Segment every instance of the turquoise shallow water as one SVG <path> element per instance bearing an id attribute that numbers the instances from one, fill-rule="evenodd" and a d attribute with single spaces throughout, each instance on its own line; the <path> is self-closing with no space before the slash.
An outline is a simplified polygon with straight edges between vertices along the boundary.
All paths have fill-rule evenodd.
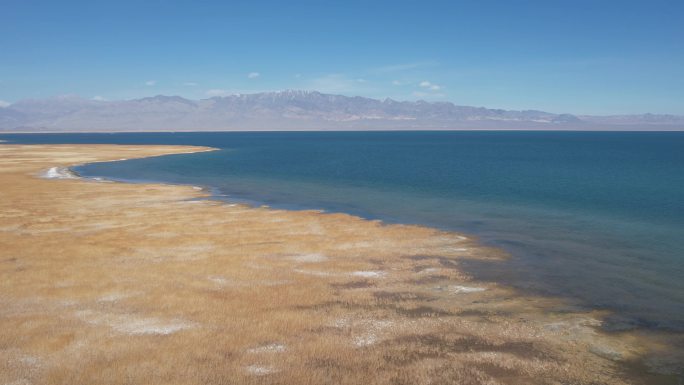
<path id="1" fill-rule="evenodd" d="M 221 151 L 87 165 L 76 170 L 83 175 L 123 180 L 183 183 L 211 187 L 218 196 L 288 208 L 317 208 L 351 213 L 393 222 L 416 223 L 475 234 L 484 242 L 507 249 L 513 256 L 508 262 L 466 264 L 478 278 L 507 282 L 523 289 L 568 297 L 579 305 L 612 309 L 616 313 L 605 326 L 610 329 L 645 327 L 684 331 L 684 132 L 372 132 L 352 133 L 330 132 L 259 133 L 207 133 L 0 135 L 0 139 L 25 143 L 83 143 L 188 144 L 218 147 Z"/>

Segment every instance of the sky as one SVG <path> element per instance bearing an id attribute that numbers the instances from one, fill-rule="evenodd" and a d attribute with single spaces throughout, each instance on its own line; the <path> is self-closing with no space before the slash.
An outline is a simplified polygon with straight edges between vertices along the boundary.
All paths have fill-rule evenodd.
<path id="1" fill-rule="evenodd" d="M 408 100 L 449 101 L 457 104 L 509 109 L 535 109 L 558 113 L 593 114 L 665 113 L 684 114 L 684 1 L 545 0 L 413 1 L 128 1 L 56 1 L 0 0 L 0 106 L 26 98 L 41 98 L 69 94 L 104 100 L 130 99 L 161 94 L 197 99 L 230 94 L 299 89 L 354 96 Z"/>

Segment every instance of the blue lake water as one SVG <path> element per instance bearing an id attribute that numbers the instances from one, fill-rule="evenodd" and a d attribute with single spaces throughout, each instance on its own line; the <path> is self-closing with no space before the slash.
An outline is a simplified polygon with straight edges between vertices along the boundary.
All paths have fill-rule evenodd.
<path id="1" fill-rule="evenodd" d="M 24 143 L 99 143 L 203 145 L 217 147 L 221 151 L 87 165 L 76 168 L 82 175 L 124 180 L 181 183 L 211 187 L 218 196 L 288 208 L 314 208 L 345 212 L 395 222 L 423 224 L 477 235 L 484 243 L 499 246 L 512 253 L 510 261 L 491 263 L 468 262 L 465 266 L 481 279 L 502 281 L 526 290 L 570 298 L 579 305 L 615 310 L 605 326 L 610 329 L 645 327 L 684 331 L 684 132 L 469 132 L 314 132 L 81 134 L 0 135 L 0 139 Z"/>

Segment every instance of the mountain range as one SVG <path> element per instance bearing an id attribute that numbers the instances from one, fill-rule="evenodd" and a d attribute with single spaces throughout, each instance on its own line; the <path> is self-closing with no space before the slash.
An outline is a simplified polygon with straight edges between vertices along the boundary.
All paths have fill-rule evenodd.
<path id="1" fill-rule="evenodd" d="M 198 100 L 191 100 L 176 96 L 157 96 L 131 100 L 105 101 L 86 99 L 75 96 L 61 96 L 44 99 L 26 99 L 0 108 L 0 132 L 139 131 L 208 131 L 251 130 L 366 130 L 469 129 L 594 130 L 684 130 L 684 116 L 647 114 L 635 115 L 594 116 L 551 113 L 533 110 L 518 111 L 456 105 L 450 102 L 396 101 L 388 98 L 383 100 L 327 94 L 314 91 L 288 91 L 230 95 Z"/>

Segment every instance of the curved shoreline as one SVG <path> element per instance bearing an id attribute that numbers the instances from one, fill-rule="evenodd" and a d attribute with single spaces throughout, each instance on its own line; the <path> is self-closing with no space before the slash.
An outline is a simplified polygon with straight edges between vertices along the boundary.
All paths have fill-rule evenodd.
<path id="1" fill-rule="evenodd" d="M 633 329 L 659 330 L 665 332 L 684 332 L 679 310 L 665 304 L 665 299 L 644 303 L 643 298 L 649 295 L 641 295 L 641 301 L 630 300 L 629 296 L 611 296 L 601 293 L 612 288 L 598 279 L 592 280 L 583 276 L 583 268 L 596 278 L 612 277 L 606 269 L 602 274 L 590 273 L 593 270 L 567 259 L 573 248 L 596 240 L 586 233 L 584 239 L 576 237 L 563 245 L 553 236 L 564 233 L 563 223 L 545 223 L 546 233 L 537 233 L 531 229 L 508 231 L 492 217 L 492 213 L 508 218 L 507 228 L 514 229 L 510 219 L 540 215 L 541 209 L 526 208 L 532 213 L 526 213 L 518 206 L 508 212 L 500 207 L 478 216 L 451 209 L 450 215 L 426 217 L 416 210 L 408 211 L 388 205 L 371 206 L 367 197 L 379 195 L 388 203 L 403 198 L 406 206 L 420 206 L 425 196 L 400 195 L 395 191 L 375 191 L 370 187 L 345 190 L 350 187 L 343 183 L 338 188 L 348 193 L 335 196 L 330 181 L 321 182 L 321 190 L 317 190 L 316 182 L 297 178 L 281 185 L 287 192 L 283 193 L 272 186 L 278 186 L 277 175 L 259 177 L 234 174 L 237 189 L 231 187 L 231 179 L 221 180 L 221 169 L 194 174 L 194 170 L 184 168 L 196 162 L 207 162 L 211 164 L 227 160 L 226 155 L 217 154 L 213 156 L 153 162 L 134 162 L 127 165 L 108 162 L 98 167 L 82 166 L 76 169 L 87 177 L 103 177 L 123 183 L 158 183 L 183 186 L 201 184 L 212 195 L 208 198 L 230 203 L 246 204 L 252 207 L 266 206 L 286 210 L 320 210 L 327 213 L 343 213 L 369 220 L 379 220 L 387 224 L 409 224 L 447 231 L 467 234 L 481 244 L 502 250 L 512 256 L 503 264 L 469 263 L 466 272 L 477 279 L 514 287 L 524 295 L 558 297 L 580 308 L 598 309 L 613 312 L 612 316 L 604 319 L 601 327 L 606 331 Z M 576 268 L 573 274 L 559 274 L 563 279 L 554 280 L 555 270 L 543 270 L 557 254 L 565 256 L 564 267 Z M 626 291 L 649 292 L 637 278 L 619 287 Z M 619 226 L 629 223 L 629 219 L 603 218 L 602 226 Z M 592 256 L 592 252 L 601 252 L 595 249 L 575 249 L 574 257 Z M 535 247 L 534 242 L 543 243 L 546 238 L 557 241 L 553 250 L 553 242 L 547 243 L 545 251 Z M 614 245 L 627 252 L 639 250 L 622 246 L 617 238 Z M 557 220 L 562 210 L 543 213 Z M 433 207 L 447 207 L 449 201 L 432 202 Z M 171 164 L 183 171 L 163 171 Z M 622 271 L 619 277 L 630 277 L 633 271 Z M 648 306 L 652 303 L 664 304 L 654 309 Z M 149 172 L 157 168 L 162 173 Z M 478 224 L 468 228 L 469 222 Z M 313 199 L 302 199 L 303 194 Z M 607 266 L 606 259 L 598 257 Z M 467 220 L 450 219 L 463 217 Z"/>
<path id="2" fill-rule="evenodd" d="M 13 264 L 25 263 L 21 274 L 6 266 L 1 270 L 4 311 L 0 338 L 10 338 L 17 317 L 57 330 L 85 327 L 85 345 L 102 335 L 115 344 L 124 341 L 120 351 L 105 351 L 109 357 L 137 357 L 145 348 L 138 336 L 173 335 L 173 341 L 155 341 L 155 345 L 189 349 L 212 360 L 217 351 L 213 347 L 198 346 L 198 341 L 215 340 L 231 346 L 228 365 L 245 383 L 254 376 L 269 376 L 295 382 L 333 372 L 358 381 L 368 365 L 378 368 L 365 376 L 396 372 L 410 380 L 415 375 L 440 376 L 433 371 L 446 365 L 466 377 L 527 379 L 533 384 L 547 377 L 587 384 L 599 378 L 606 383 L 668 380 L 645 373 L 625 373 L 621 366 L 638 359 L 659 344 L 635 333 L 597 333 L 602 311 L 578 312 L 563 308 L 563 303 L 551 298 L 523 296 L 507 287 L 472 281 L 458 269 L 459 261 L 468 258 L 497 258 L 499 251 L 473 243 L 468 237 L 419 226 L 385 224 L 348 215 L 310 211 L 292 212 L 203 200 L 187 209 L 188 199 L 209 197 L 207 192 L 177 185 L 110 183 L 105 185 L 79 180 L 42 181 L 28 176 L 41 161 L 24 164 L 41 152 L 58 164 L 70 164 L 72 158 L 113 158 L 131 147 L 155 157 L 187 147 L 178 146 L 46 145 L 34 146 L 3 145 L 1 177 L 13 179 L 19 187 L 3 188 L 6 199 L 0 212 L 6 220 L 0 240 L 12 242 Z M 37 372 L 52 376 L 66 366 L 58 358 Z M 408 372 L 383 358 L 388 354 L 402 361 L 411 357 Z M 39 346 L 37 330 L 23 330 L 17 331 Z M 254 358 L 273 353 L 296 352 L 295 356 Z M 140 379 L 146 379 L 133 362 L 126 366 Z M 321 368 L 313 364 L 323 358 L 336 365 Z M 215 334 L 231 325 L 229 336 Z M 161 367 L 157 370 L 174 374 L 174 367 Z M 55 249 L 54 238 L 58 239 L 65 250 Z M 27 198 L 22 193 L 35 190 L 37 195 Z M 60 203 L 45 207 L 51 197 Z M 30 316 L 14 309 L 31 309 Z M 16 345 L 19 351 L 32 349 Z"/>

